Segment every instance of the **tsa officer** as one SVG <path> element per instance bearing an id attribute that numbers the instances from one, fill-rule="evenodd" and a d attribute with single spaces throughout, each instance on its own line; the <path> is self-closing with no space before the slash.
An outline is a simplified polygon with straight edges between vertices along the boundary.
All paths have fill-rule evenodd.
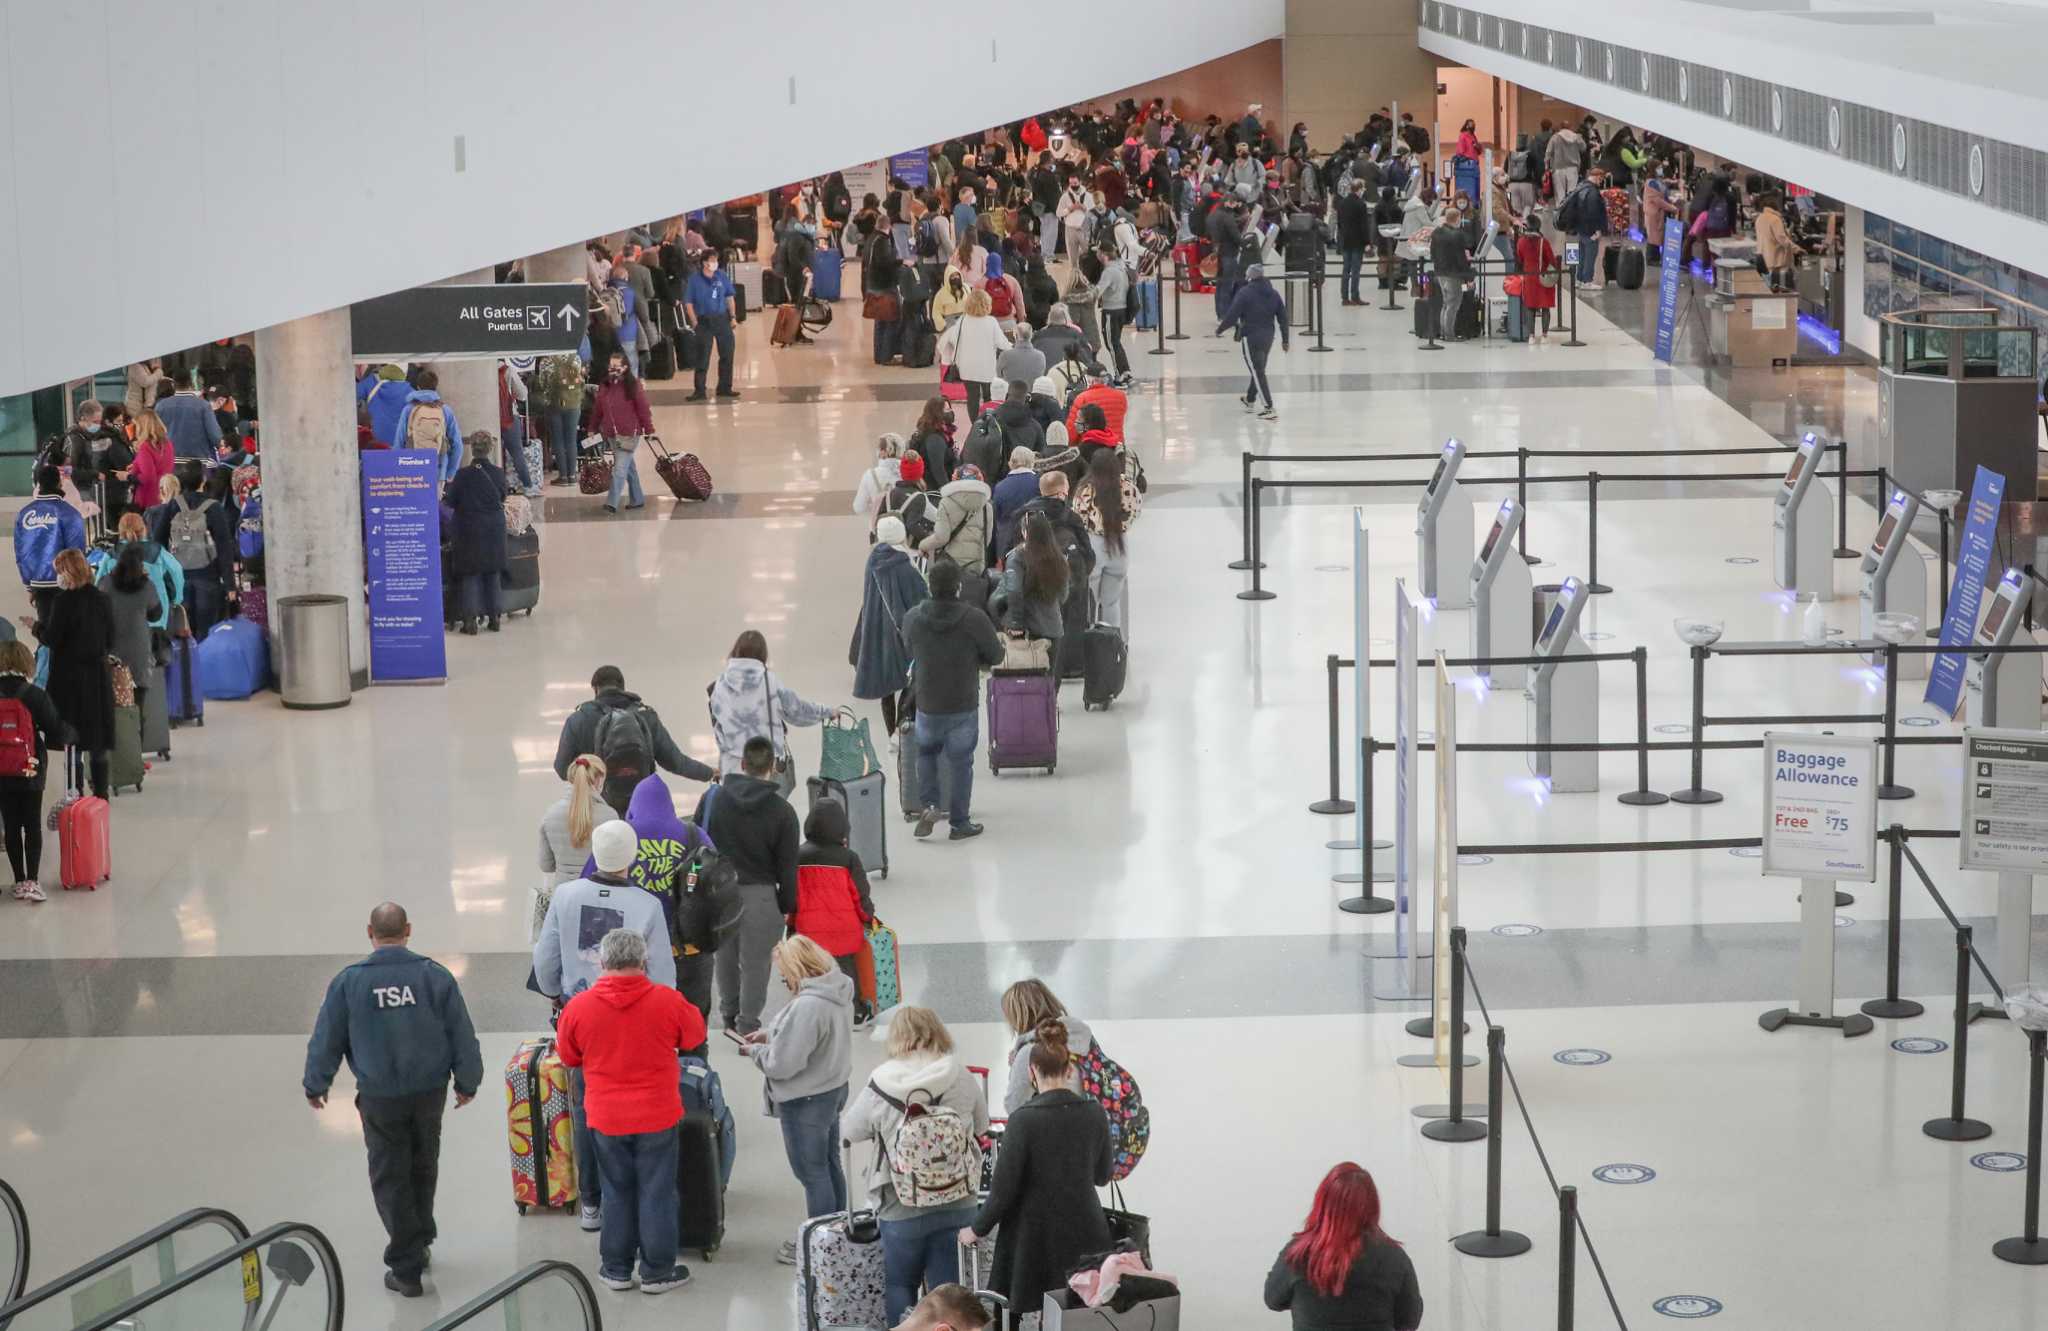
<path id="1" fill-rule="evenodd" d="M 732 385 L 734 350 L 735 288 L 731 276 L 720 270 L 718 251 L 708 249 L 700 256 L 699 271 L 690 276 L 685 292 L 684 311 L 690 327 L 699 337 L 694 366 L 694 390 L 686 401 L 704 401 L 712 342 L 716 344 L 719 360 L 717 396 L 725 400 L 739 397 Z"/>
<path id="2" fill-rule="evenodd" d="M 368 931 L 372 954 L 340 972 L 329 985 L 308 1049 L 302 1089 L 312 1109 L 322 1109 L 339 1064 L 346 1057 L 357 1083 L 356 1105 L 363 1127 L 373 1199 L 389 1239 L 384 1255 L 386 1287 L 410 1299 L 423 1293 L 420 1281 L 436 1231 L 433 1213 L 443 1112 L 451 1077 L 458 1108 L 472 1101 L 482 1078 L 481 1051 L 458 984 L 445 967 L 408 949 L 412 930 L 403 907 L 386 901 L 371 912 Z"/>

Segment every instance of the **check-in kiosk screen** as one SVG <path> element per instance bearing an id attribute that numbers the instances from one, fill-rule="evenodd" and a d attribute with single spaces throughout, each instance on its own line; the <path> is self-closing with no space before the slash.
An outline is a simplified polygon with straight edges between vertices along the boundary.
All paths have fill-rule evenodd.
<path id="1" fill-rule="evenodd" d="M 1447 454 L 1441 457 L 1426 487 L 1425 494 L 1433 494 L 1442 478 L 1448 464 L 1449 455 Z"/>
<path id="2" fill-rule="evenodd" d="M 1784 488 L 1788 490 L 1794 488 L 1808 457 L 1804 448 L 1797 450 L 1783 482 Z"/>
<path id="3" fill-rule="evenodd" d="M 1561 597 L 1553 606 L 1538 639 L 1537 647 L 1539 651 L 1549 643 L 1564 618 L 1566 607 L 1565 601 Z"/>
<path id="4" fill-rule="evenodd" d="M 1995 594 L 1978 634 L 1978 642 L 1988 645 L 1996 645 L 2000 628 L 2012 604 L 2011 600 L 2004 596 Z"/>
<path id="5" fill-rule="evenodd" d="M 1888 507 L 1871 544 L 1870 551 L 1872 556 L 1881 558 L 1885 552 L 1889 542 L 1899 523 L 1901 504 L 1899 500 Z"/>
<path id="6" fill-rule="evenodd" d="M 1503 532 L 1504 524 L 1504 518 L 1496 518 L 1484 543 L 1478 561 L 1482 567 L 1490 561 Z"/>

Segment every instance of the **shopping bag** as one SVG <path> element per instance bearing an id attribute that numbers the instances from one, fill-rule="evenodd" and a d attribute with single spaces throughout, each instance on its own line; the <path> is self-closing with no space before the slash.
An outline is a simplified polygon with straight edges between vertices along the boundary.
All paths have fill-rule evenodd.
<path id="1" fill-rule="evenodd" d="M 822 748 L 819 774 L 823 779 L 845 783 L 881 769 L 879 760 L 871 739 L 868 719 L 856 717 L 850 708 L 842 707 L 837 715 L 827 721 L 822 730 Z"/>

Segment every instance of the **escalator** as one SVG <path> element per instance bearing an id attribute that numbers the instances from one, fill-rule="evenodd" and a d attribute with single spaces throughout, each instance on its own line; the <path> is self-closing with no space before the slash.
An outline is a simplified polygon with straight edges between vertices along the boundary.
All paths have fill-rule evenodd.
<path id="1" fill-rule="evenodd" d="M 433 1323 L 425 1331 L 448 1331 L 460 1327 L 475 1331 L 601 1331 L 602 1321 L 592 1285 L 579 1269 L 565 1262 L 548 1260 L 532 1264 Z"/>
<path id="2" fill-rule="evenodd" d="M 30 1255 L 30 1232 L 25 1209 L 17 1193 L 4 1180 L 0 1180 L 0 1210 L 5 1212 L 5 1228 L 0 1230 L 0 1278 L 6 1281 L 0 1288 L 0 1308 L 4 1308 L 19 1298 L 26 1286 Z"/>
<path id="3" fill-rule="evenodd" d="M 104 1311 L 162 1285 L 226 1245 L 242 1243 L 249 1236 L 245 1224 L 233 1214 L 216 1208 L 191 1209 L 24 1294 L 29 1253 L 27 1221 L 17 1196 L 0 1183 L 0 1207 L 7 1209 L 17 1241 L 11 1299 L 0 1307 L 0 1331 L 66 1331 Z"/>
<path id="4" fill-rule="evenodd" d="M 307 1224 L 287 1222 L 270 1227 L 192 1265 L 152 1288 L 70 1324 L 70 1331 L 340 1331 L 345 1306 L 340 1263 L 328 1238 Z"/>

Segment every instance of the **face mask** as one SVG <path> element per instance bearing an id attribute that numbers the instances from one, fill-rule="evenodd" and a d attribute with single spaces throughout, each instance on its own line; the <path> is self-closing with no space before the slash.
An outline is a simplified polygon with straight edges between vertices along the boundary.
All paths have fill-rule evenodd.
<path id="1" fill-rule="evenodd" d="M 622 380 L 624 373 L 623 369 L 614 365 L 608 371 L 608 380 L 612 382 L 618 382 Z"/>

